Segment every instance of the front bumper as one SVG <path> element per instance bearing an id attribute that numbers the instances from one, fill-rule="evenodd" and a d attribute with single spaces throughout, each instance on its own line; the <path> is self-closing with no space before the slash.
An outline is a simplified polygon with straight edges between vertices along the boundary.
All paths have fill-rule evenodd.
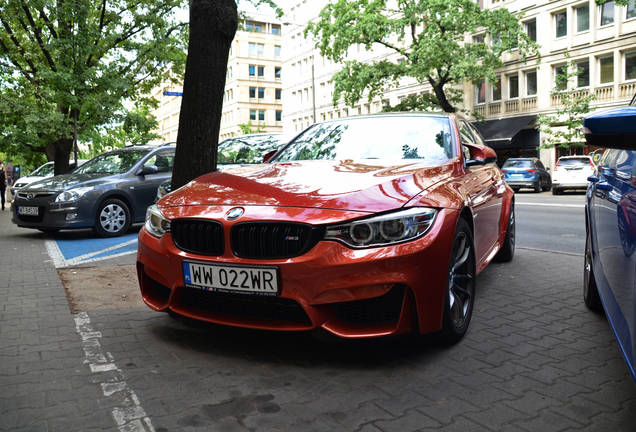
<path id="1" fill-rule="evenodd" d="M 185 252 L 176 248 L 169 233 L 159 239 L 147 233 L 145 229 L 140 230 L 137 267 L 143 301 L 156 311 L 172 311 L 191 318 L 233 326 L 273 330 L 309 330 L 321 328 L 337 336 L 352 338 L 383 336 L 418 330 L 424 334 L 441 329 L 444 297 L 446 290 L 450 253 L 458 212 L 444 209 L 439 211 L 435 223 L 426 235 L 418 239 L 397 245 L 359 250 L 353 250 L 337 242 L 321 241 L 308 252 L 300 256 L 283 260 L 258 260 L 237 258 L 228 246 L 223 256 L 209 257 Z M 185 287 L 182 266 L 184 260 L 256 266 L 276 266 L 279 270 L 281 291 L 278 297 L 263 297 L 241 294 L 224 294 Z M 226 243 L 229 230 L 226 225 Z"/>
<path id="2" fill-rule="evenodd" d="M 94 223 L 94 218 L 87 206 L 82 204 L 82 200 L 68 203 L 55 203 L 56 192 L 47 194 L 39 194 L 28 200 L 16 195 L 11 206 L 12 216 L 12 222 L 18 226 L 23 228 L 46 229 L 71 229 L 92 227 Z M 38 207 L 38 216 L 26 216 L 18 214 L 17 209 L 22 206 L 27 207 Z"/>
<path id="3" fill-rule="evenodd" d="M 538 180 L 507 180 L 505 181 L 509 186 L 514 187 L 525 187 L 532 188 L 537 184 Z"/>
<path id="4" fill-rule="evenodd" d="M 565 181 L 553 180 L 552 184 L 553 188 L 562 189 L 587 189 L 589 182 L 585 181 L 578 181 L 574 182 L 570 181 Z"/>

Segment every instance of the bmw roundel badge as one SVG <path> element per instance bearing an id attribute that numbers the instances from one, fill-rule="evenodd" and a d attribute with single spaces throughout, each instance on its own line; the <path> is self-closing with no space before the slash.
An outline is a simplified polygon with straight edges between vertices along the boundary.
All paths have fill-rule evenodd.
<path id="1" fill-rule="evenodd" d="M 225 216 L 227 220 L 234 220 L 240 218 L 244 213 L 244 209 L 240 207 L 236 207 L 231 209 L 227 212 Z"/>

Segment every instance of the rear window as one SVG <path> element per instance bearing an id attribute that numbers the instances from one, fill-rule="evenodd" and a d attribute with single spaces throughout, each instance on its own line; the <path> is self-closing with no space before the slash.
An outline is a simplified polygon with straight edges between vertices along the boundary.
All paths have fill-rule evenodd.
<path id="1" fill-rule="evenodd" d="M 589 166 L 590 162 L 589 158 L 568 158 L 566 159 L 559 159 L 558 164 L 558 166 L 578 166 L 585 165 Z"/>
<path id="2" fill-rule="evenodd" d="M 530 160 L 512 160 L 508 159 L 501 168 L 534 168 L 534 163 Z"/>

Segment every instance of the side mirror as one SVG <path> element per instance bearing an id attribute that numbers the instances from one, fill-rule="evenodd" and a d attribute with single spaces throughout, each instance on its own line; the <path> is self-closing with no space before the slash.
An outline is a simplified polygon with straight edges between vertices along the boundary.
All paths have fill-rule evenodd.
<path id="1" fill-rule="evenodd" d="M 158 167 L 154 165 L 145 165 L 137 171 L 136 175 L 140 176 L 144 176 L 158 173 Z"/>
<path id="2" fill-rule="evenodd" d="M 483 165 L 497 162 L 497 156 L 494 150 L 487 146 L 470 145 L 466 145 L 470 150 L 471 156 L 472 158 L 465 161 L 466 166 Z"/>
<path id="3" fill-rule="evenodd" d="M 636 106 L 627 106 L 603 111 L 593 114 L 585 118 L 583 124 L 583 130 L 588 144 L 600 147 L 612 148 L 630 150 L 636 150 Z"/>
<path id="4" fill-rule="evenodd" d="M 271 158 L 276 154 L 278 150 L 273 150 L 271 151 L 266 153 L 263 157 L 263 163 L 268 163 Z"/>

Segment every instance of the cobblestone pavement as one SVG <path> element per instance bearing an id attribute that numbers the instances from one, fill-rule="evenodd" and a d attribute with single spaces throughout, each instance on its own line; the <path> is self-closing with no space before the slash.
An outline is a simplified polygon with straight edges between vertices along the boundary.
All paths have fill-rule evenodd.
<path id="1" fill-rule="evenodd" d="M 13 228 L 6 213 L 0 217 L 0 430 L 98 430 L 215 431 L 406 431 L 423 430 L 464 431 L 636 431 L 636 389 L 605 319 L 586 310 L 582 301 L 582 257 L 519 249 L 513 263 L 490 265 L 477 280 L 478 295 L 470 331 L 460 343 L 452 347 L 437 347 L 429 341 L 410 337 L 389 340 L 343 341 L 325 340 L 308 335 L 248 331 L 186 322 L 143 308 L 123 310 L 99 310 L 73 316 L 69 311 L 62 286 L 44 251 L 41 234 Z"/>

